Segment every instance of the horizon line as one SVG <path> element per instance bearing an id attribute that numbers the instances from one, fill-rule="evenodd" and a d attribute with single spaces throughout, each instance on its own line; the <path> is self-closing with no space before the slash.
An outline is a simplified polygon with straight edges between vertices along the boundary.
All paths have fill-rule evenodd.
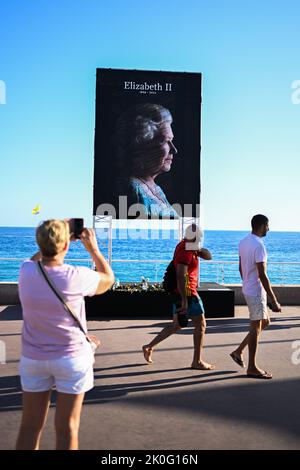
<path id="1" fill-rule="evenodd" d="M 231 229 L 227 228 L 226 229 L 220 228 L 203 228 L 204 232 L 207 231 L 240 232 L 250 232 L 251 228 L 244 229 L 240 228 Z M 140 227 L 136 228 L 124 227 L 113 227 L 113 230 L 151 230 L 151 228 L 149 227 Z M 20 226 L 12 225 L 0 225 L 0 229 L 3 228 L 29 228 L 36 229 L 37 226 L 25 225 Z M 274 232 L 289 233 L 300 233 L 300 228 L 299 230 L 295 229 L 284 230 L 272 229 L 270 233 Z M 175 231 L 178 229 L 169 227 L 167 228 L 163 228 L 159 227 L 157 228 L 152 228 L 152 230 L 161 230 L 159 231 L 168 230 Z M 94 228 L 92 227 L 87 227 L 90 228 Z"/>

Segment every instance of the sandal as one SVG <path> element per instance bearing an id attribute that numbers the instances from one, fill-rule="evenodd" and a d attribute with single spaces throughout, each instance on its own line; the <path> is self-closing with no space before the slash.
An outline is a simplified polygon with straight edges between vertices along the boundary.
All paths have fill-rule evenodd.
<path id="1" fill-rule="evenodd" d="M 247 373 L 247 377 L 251 378 L 260 379 L 266 379 L 268 380 L 273 378 L 272 374 L 266 371 L 262 371 L 264 372 L 260 374 L 252 374 Z"/>
<path id="2" fill-rule="evenodd" d="M 238 364 L 240 367 L 245 368 L 245 364 L 243 360 L 235 354 L 233 353 L 231 353 L 230 356 L 236 364 Z"/>

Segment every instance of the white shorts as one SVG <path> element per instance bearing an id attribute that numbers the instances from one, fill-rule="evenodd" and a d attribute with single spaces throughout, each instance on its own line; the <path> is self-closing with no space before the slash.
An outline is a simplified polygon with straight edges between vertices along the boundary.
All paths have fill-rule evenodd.
<path id="1" fill-rule="evenodd" d="M 36 360 L 21 356 L 19 369 L 21 381 L 22 390 L 28 392 L 40 392 L 49 390 L 56 385 L 56 390 L 61 393 L 76 394 L 83 393 L 93 388 L 94 383 L 93 368 L 93 364 L 94 358 L 90 348 L 83 355 L 72 357 L 63 357 L 58 359 L 46 360 Z"/>
<path id="2" fill-rule="evenodd" d="M 256 296 L 249 296 L 244 294 L 245 299 L 249 310 L 250 318 L 251 321 L 256 321 L 266 319 L 270 318 L 269 317 L 267 305 L 267 297 L 265 291 L 262 292 L 262 293 Z"/>

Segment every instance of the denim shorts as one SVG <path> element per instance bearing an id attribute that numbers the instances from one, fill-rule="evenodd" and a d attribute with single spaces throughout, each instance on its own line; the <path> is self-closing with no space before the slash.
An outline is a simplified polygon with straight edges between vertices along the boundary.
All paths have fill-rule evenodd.
<path id="1" fill-rule="evenodd" d="M 191 317 L 203 315 L 205 313 L 203 305 L 201 298 L 199 298 L 193 295 L 194 296 L 188 297 L 188 308 L 187 313 L 188 317 Z M 179 296 L 177 300 L 173 302 L 173 315 L 175 315 L 176 314 L 176 310 L 181 307 L 181 297 L 180 299 Z"/>
<path id="2" fill-rule="evenodd" d="M 94 383 L 93 370 L 93 353 L 87 349 L 86 353 L 75 357 L 69 357 L 67 356 L 56 359 L 46 360 L 41 360 L 33 359 L 21 356 L 19 369 L 21 381 L 22 390 L 26 392 L 41 392 L 51 390 L 55 385 L 58 392 L 70 394 L 78 394 L 83 393 L 93 388 Z"/>

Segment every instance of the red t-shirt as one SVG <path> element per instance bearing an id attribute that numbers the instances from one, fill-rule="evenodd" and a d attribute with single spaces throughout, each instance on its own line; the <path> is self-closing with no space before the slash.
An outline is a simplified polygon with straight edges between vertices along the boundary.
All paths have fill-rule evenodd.
<path id="1" fill-rule="evenodd" d="M 199 262 L 197 254 L 194 250 L 185 250 L 185 240 L 182 240 L 176 247 L 174 254 L 174 264 L 176 270 L 178 264 L 183 264 L 188 266 L 185 285 L 186 291 L 187 296 L 197 295 L 198 276 Z"/>

